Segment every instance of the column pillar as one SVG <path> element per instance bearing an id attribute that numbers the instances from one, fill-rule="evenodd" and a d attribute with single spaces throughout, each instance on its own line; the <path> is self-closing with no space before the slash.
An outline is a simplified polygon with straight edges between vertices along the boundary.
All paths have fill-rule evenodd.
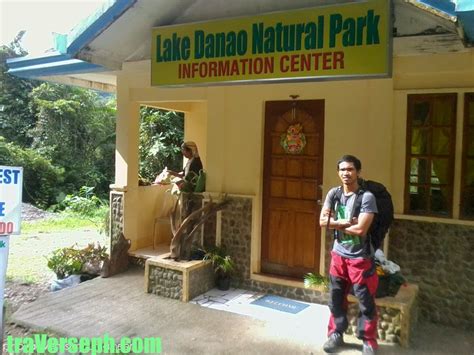
<path id="1" fill-rule="evenodd" d="M 125 238 L 132 240 L 132 245 L 131 250 L 135 249 L 134 245 L 137 239 L 137 220 L 138 168 L 139 158 L 138 154 L 139 142 L 139 131 L 140 105 L 136 102 L 131 101 L 129 84 L 125 74 L 121 74 L 117 76 L 117 102 L 116 135 L 115 172 L 115 183 L 111 186 L 111 200 L 121 201 L 121 206 L 114 205 L 115 210 L 122 210 L 121 217 L 122 221 L 118 220 L 114 220 L 114 214 L 112 210 L 111 219 L 111 232 L 119 233 L 123 231 Z M 112 243 L 116 236 L 111 233 Z M 123 195 L 121 199 L 116 198 L 119 194 Z"/>

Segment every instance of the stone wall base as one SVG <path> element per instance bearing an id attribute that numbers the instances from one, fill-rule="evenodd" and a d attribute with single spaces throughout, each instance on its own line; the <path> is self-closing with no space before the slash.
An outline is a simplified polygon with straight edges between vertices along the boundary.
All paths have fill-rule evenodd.
<path id="1" fill-rule="evenodd" d="M 196 260 L 182 262 L 178 262 L 171 259 L 165 259 L 161 257 L 154 257 L 146 260 L 145 267 L 145 292 L 169 298 L 180 300 L 186 302 L 213 288 L 215 284 L 215 275 L 210 261 Z"/>
<path id="2" fill-rule="evenodd" d="M 376 302 L 378 314 L 378 336 L 381 341 L 388 343 L 397 343 L 406 348 L 409 347 L 411 334 L 416 324 L 418 316 L 417 299 L 419 289 L 417 285 L 409 284 L 405 286 L 403 284 L 398 293 L 395 297 L 389 297 L 377 298 Z M 346 334 L 355 334 L 357 317 L 359 312 L 357 299 L 353 296 L 349 295 L 348 299 L 350 303 L 348 313 L 349 323 L 349 327 Z"/>

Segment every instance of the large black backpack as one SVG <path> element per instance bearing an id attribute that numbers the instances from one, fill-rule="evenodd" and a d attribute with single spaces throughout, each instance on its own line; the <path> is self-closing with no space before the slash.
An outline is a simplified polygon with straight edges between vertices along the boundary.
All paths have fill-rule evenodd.
<path id="1" fill-rule="evenodd" d="M 354 215 L 358 215 L 362 204 L 362 196 L 365 191 L 369 191 L 375 196 L 378 212 L 375 216 L 368 233 L 368 236 L 374 250 L 381 248 L 386 234 L 394 218 L 394 209 L 392 199 L 390 194 L 384 185 L 378 182 L 367 180 L 359 179 L 359 183 L 360 187 L 354 208 Z M 334 199 L 333 204 L 334 207 L 341 199 L 343 190 L 341 187 L 337 189 Z"/>

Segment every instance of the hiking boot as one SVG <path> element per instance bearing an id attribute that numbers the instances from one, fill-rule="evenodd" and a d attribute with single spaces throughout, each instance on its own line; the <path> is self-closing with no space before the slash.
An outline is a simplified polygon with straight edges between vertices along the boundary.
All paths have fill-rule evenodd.
<path id="1" fill-rule="evenodd" d="M 369 342 L 364 341 L 363 344 L 362 351 L 362 355 L 375 355 L 376 353 L 376 351 L 373 346 L 368 343 Z"/>
<path id="2" fill-rule="evenodd" d="M 341 347 L 344 343 L 343 339 L 343 335 L 338 332 L 334 332 L 329 335 L 328 340 L 324 343 L 323 348 L 323 350 L 327 353 L 333 353 L 337 351 L 339 347 Z"/>

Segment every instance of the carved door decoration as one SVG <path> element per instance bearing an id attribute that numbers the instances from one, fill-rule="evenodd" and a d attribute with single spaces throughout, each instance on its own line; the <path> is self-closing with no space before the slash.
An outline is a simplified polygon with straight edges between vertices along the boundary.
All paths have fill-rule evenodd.
<path id="1" fill-rule="evenodd" d="M 280 143 L 283 148 L 287 154 L 302 154 L 303 150 L 306 145 L 306 138 L 303 132 L 303 126 L 299 123 L 293 124 L 289 126 L 286 132 L 281 135 Z"/>

